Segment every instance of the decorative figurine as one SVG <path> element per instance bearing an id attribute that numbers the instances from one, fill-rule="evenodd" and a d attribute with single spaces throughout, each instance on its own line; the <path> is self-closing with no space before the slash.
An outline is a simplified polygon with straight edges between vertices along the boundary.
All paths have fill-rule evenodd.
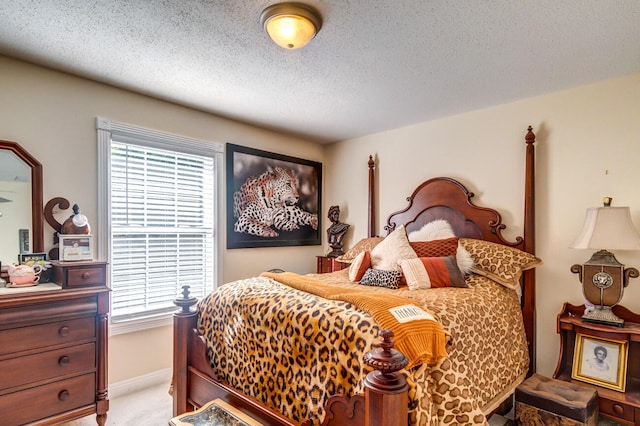
<path id="1" fill-rule="evenodd" d="M 78 205 L 74 203 L 73 208 L 74 214 L 69 217 L 61 226 L 60 234 L 90 234 L 90 226 L 87 217 L 81 213 Z"/>
<path id="2" fill-rule="evenodd" d="M 332 249 L 332 251 L 326 255 L 329 257 L 337 257 L 344 254 L 343 247 L 343 239 L 350 225 L 339 221 L 340 209 L 338 205 L 329 207 L 328 216 L 329 220 L 333 223 L 331 225 L 327 230 L 327 235 L 329 244 Z"/>

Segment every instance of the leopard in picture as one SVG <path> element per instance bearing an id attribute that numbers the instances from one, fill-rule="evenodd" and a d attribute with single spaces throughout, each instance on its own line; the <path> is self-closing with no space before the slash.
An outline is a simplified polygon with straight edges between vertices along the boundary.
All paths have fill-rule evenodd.
<path id="1" fill-rule="evenodd" d="M 286 231 L 298 230 L 302 226 L 311 226 L 315 231 L 318 227 L 318 215 L 304 210 L 297 205 L 300 197 L 297 178 L 293 171 L 282 167 L 272 167 L 268 166 L 266 171 L 260 175 L 247 178 L 238 191 L 234 192 L 234 216 L 237 220 L 234 226 L 234 231 L 263 237 L 278 237 L 279 233 L 275 230 Z"/>

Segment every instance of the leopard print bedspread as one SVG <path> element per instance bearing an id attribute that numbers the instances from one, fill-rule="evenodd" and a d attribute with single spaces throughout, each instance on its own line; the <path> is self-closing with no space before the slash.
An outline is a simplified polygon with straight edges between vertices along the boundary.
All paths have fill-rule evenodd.
<path id="1" fill-rule="evenodd" d="M 334 394 L 352 395 L 363 391 L 363 381 L 370 369 L 362 361 L 362 356 L 378 340 L 378 326 L 370 316 L 346 302 L 331 301 L 293 289 L 267 278 L 256 277 L 224 285 L 199 302 L 198 330 L 206 339 L 209 360 L 220 379 L 296 421 L 312 420 L 316 424 L 320 424 L 325 414 L 323 408 L 328 397 Z M 410 425 L 488 424 L 481 409 L 528 369 L 528 354 L 522 321 L 516 293 L 483 277 L 472 275 L 466 278 L 470 288 L 450 288 L 410 291 L 405 288 L 394 290 L 366 286 L 363 291 L 393 292 L 415 300 L 434 313 L 452 338 L 447 350 L 449 355 L 435 365 L 423 365 L 404 372 L 410 386 Z M 346 277 L 346 270 L 334 273 L 311 276 L 340 286 L 353 286 Z"/>

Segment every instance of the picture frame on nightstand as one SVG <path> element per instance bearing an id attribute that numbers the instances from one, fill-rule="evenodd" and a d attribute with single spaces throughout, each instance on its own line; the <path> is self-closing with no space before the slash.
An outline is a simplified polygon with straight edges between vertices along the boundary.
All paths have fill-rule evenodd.
<path id="1" fill-rule="evenodd" d="M 628 347 L 627 341 L 598 338 L 577 333 L 576 337 L 572 373 L 571 378 L 606 388 L 621 392 L 625 392 L 626 382 Z"/>

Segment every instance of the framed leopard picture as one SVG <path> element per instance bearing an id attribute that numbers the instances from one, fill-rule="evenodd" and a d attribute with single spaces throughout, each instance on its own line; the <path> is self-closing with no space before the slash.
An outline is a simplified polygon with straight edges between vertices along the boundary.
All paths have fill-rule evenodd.
<path id="1" fill-rule="evenodd" d="M 227 218 L 227 249 L 244 248 L 313 245 L 321 245 L 320 223 L 322 172 L 322 163 L 264 151 L 233 144 L 226 144 Z"/>

